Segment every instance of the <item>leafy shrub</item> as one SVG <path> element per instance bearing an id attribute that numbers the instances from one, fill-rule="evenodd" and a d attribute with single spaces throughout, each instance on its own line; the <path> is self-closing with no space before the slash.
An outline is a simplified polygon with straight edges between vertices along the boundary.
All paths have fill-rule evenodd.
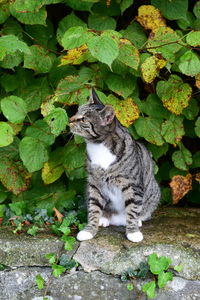
<path id="1" fill-rule="evenodd" d="M 81 206 L 81 195 L 83 195 L 86 175 L 84 167 L 85 155 L 85 146 L 82 139 L 78 137 L 72 138 L 69 131 L 68 119 L 76 110 L 78 104 L 86 103 L 91 87 L 95 87 L 99 96 L 103 102 L 112 104 L 121 123 L 129 128 L 134 138 L 142 140 L 153 154 L 156 175 L 163 189 L 162 203 L 170 202 L 171 196 L 169 185 L 171 180 L 174 201 L 178 202 L 190 189 L 187 198 L 190 203 L 198 203 L 200 155 L 198 144 L 200 133 L 199 100 L 200 76 L 200 63 L 198 51 L 200 44 L 200 1 L 195 2 L 184 0 L 153 0 L 149 1 L 117 0 L 106 1 L 100 0 L 17 0 L 13 1 L 5 0 L 0 3 L 1 36 L 0 41 L 0 86 L 1 90 L 0 107 L 1 118 L 0 123 L 0 217 L 8 213 L 7 204 L 11 213 L 32 213 L 35 208 L 45 208 L 52 215 L 52 208 L 71 210 Z"/>

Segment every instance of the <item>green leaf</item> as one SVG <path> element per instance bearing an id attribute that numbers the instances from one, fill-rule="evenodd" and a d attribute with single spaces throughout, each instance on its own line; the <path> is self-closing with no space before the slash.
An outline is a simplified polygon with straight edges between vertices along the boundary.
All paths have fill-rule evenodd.
<path id="1" fill-rule="evenodd" d="M 57 136 L 65 129 L 68 123 L 68 117 L 65 110 L 61 108 L 55 108 L 49 115 L 44 118 L 44 120 L 49 126 L 51 130 L 51 133 Z"/>
<path id="2" fill-rule="evenodd" d="M 81 0 L 75 0 L 77 1 L 71 0 L 64 0 L 64 3 L 68 4 L 67 5 L 75 10 L 86 11 L 90 11 L 93 4 L 92 0 L 91 2 L 84 2 Z"/>
<path id="3" fill-rule="evenodd" d="M 67 270 L 71 270 L 73 268 L 77 266 L 77 262 L 69 257 L 69 256 L 63 253 L 60 258 L 59 261 L 59 265 L 64 266 Z"/>
<path id="4" fill-rule="evenodd" d="M 16 76 L 14 75 L 12 75 L 4 73 L 1 77 L 0 80 L 1 84 L 7 93 L 13 91 L 18 87 L 19 83 L 16 79 Z"/>
<path id="5" fill-rule="evenodd" d="M 198 1 L 197 1 L 194 6 L 193 9 L 193 11 L 196 17 L 199 18 L 200 18 L 200 2 Z"/>
<path id="6" fill-rule="evenodd" d="M 74 237 L 70 236 L 65 236 L 64 242 L 65 240 L 64 249 L 68 251 L 72 251 L 76 240 Z"/>
<path id="7" fill-rule="evenodd" d="M 47 123 L 43 120 L 37 120 L 37 121 L 27 128 L 25 132 L 25 135 L 28 136 L 35 138 L 48 145 L 52 145 L 54 143 L 55 139 L 55 135 L 52 134 L 50 128 Z"/>
<path id="8" fill-rule="evenodd" d="M 121 30 L 120 32 L 124 38 L 125 38 L 131 41 L 136 47 L 137 48 L 139 48 L 143 46 L 147 40 L 147 38 L 142 27 L 139 23 L 135 22 L 134 22 L 128 26 L 125 30 Z"/>
<path id="9" fill-rule="evenodd" d="M 183 268 L 183 265 L 177 265 L 173 267 L 175 271 L 180 272 L 182 272 Z"/>
<path id="10" fill-rule="evenodd" d="M 197 136 L 200 137 L 200 118 L 199 116 L 195 123 L 195 131 Z"/>
<path id="11" fill-rule="evenodd" d="M 134 0 L 122 0 L 120 4 L 120 8 L 122 13 L 129 7 L 133 4 Z"/>
<path id="12" fill-rule="evenodd" d="M 76 27 L 78 26 L 84 28 L 88 27 L 87 26 L 85 22 L 84 22 L 79 18 L 72 12 L 72 13 L 66 16 L 59 22 L 57 32 L 56 34 L 58 42 L 61 44 L 61 41 L 65 32 L 72 27 Z"/>
<path id="13" fill-rule="evenodd" d="M 13 4 L 13 8 L 18 11 L 22 13 L 25 11 L 33 12 L 34 10 L 38 10 L 41 5 L 41 0 L 31 0 L 27 1 L 21 0 L 15 0 L 15 2 Z"/>
<path id="14" fill-rule="evenodd" d="M 85 27 L 77 26 L 75 27 L 70 27 L 64 34 L 61 40 L 61 43 L 64 48 L 65 49 L 69 50 L 74 48 L 79 47 L 86 43 L 89 35 L 87 32 L 87 30 Z"/>
<path id="15" fill-rule="evenodd" d="M 183 123 L 183 117 L 181 116 L 171 115 L 169 119 L 165 121 L 162 125 L 161 133 L 164 138 L 168 144 L 169 143 L 175 145 L 181 140 L 185 133 Z"/>
<path id="16" fill-rule="evenodd" d="M 74 169 L 78 169 L 84 166 L 85 164 L 85 145 L 83 144 L 77 144 L 69 143 L 67 146 L 65 152 L 64 150 L 64 155 L 63 159 L 64 159 L 63 165 L 65 169 L 65 171 L 69 177 L 74 175 L 73 173 Z"/>
<path id="17" fill-rule="evenodd" d="M 39 109 L 41 104 L 46 98 L 50 94 L 50 90 L 47 79 L 46 77 L 42 77 L 35 79 L 32 76 L 32 72 L 27 70 L 22 69 L 20 69 L 24 71 L 19 74 L 18 73 L 17 79 L 20 83 L 18 89 L 14 91 L 15 95 L 16 95 L 22 98 L 26 103 L 28 112 L 33 111 Z"/>
<path id="18" fill-rule="evenodd" d="M 178 66 L 181 72 L 186 75 L 190 76 L 194 76 L 200 73 L 200 62 L 199 58 L 193 51 L 189 50 L 182 55 L 179 60 L 180 62 Z"/>
<path id="19" fill-rule="evenodd" d="M 192 98 L 191 99 L 188 106 L 183 110 L 182 114 L 189 120 L 194 120 L 196 116 L 197 116 L 199 112 L 199 108 L 198 103 L 196 100 L 197 99 Z"/>
<path id="20" fill-rule="evenodd" d="M 136 78 L 133 76 L 129 74 L 123 77 L 119 75 L 111 73 L 109 73 L 105 81 L 110 90 L 117 94 L 126 98 L 132 94 L 136 87 Z"/>
<path id="21" fill-rule="evenodd" d="M 13 18 L 9 18 L 5 23 L 3 26 L 2 31 L 1 29 L 2 36 L 9 35 L 13 35 L 20 39 L 21 40 L 23 40 L 23 31 L 22 27 L 18 21 Z"/>
<path id="22" fill-rule="evenodd" d="M 43 278 L 39 273 L 38 275 L 36 275 L 35 281 L 37 285 L 38 289 L 43 289 L 44 288 L 44 284 L 45 282 Z"/>
<path id="23" fill-rule="evenodd" d="M 157 83 L 156 90 L 158 95 L 161 99 L 163 103 L 163 104 L 167 109 L 173 113 L 178 115 L 182 113 L 183 109 L 187 107 L 192 93 L 192 89 L 190 85 L 186 83 L 183 83 L 182 79 L 179 76 L 175 75 L 171 75 L 168 80 L 169 81 L 160 81 Z"/>
<path id="24" fill-rule="evenodd" d="M 195 30 L 195 18 L 193 14 L 189 11 L 187 11 L 186 16 L 184 19 L 181 19 L 177 20 L 177 23 L 180 28 L 184 30 L 187 30 L 189 28 L 194 28 Z"/>
<path id="25" fill-rule="evenodd" d="M 179 146 L 180 150 L 176 151 L 172 154 L 172 160 L 177 168 L 181 170 L 187 171 L 189 166 L 192 164 L 192 155 L 190 151 L 186 148 L 185 148 L 183 144 L 180 144 Z"/>
<path id="26" fill-rule="evenodd" d="M 168 27 L 159 27 L 154 30 L 154 32 L 149 38 L 146 46 L 148 51 L 155 54 L 160 54 L 166 59 L 173 62 L 175 58 L 174 54 L 180 50 L 182 46 L 177 43 L 180 39 L 180 37 L 175 31 Z"/>
<path id="27" fill-rule="evenodd" d="M 54 264 L 52 266 L 53 271 L 53 275 L 57 278 L 64 272 L 66 271 L 66 268 L 60 265 Z"/>
<path id="28" fill-rule="evenodd" d="M 6 5 L 2 5 L 0 8 L 0 24 L 3 24 L 9 16 L 10 15 L 9 8 L 9 4 L 4 4 Z"/>
<path id="29" fill-rule="evenodd" d="M 167 153 L 169 146 L 166 142 L 165 144 L 164 144 L 161 146 L 157 146 L 153 144 L 148 144 L 147 146 L 149 150 L 153 155 L 153 157 L 156 161 L 161 157 Z"/>
<path id="30" fill-rule="evenodd" d="M 127 286 L 128 291 L 132 291 L 133 289 L 134 288 L 132 283 L 128 283 Z"/>
<path id="31" fill-rule="evenodd" d="M 34 225 L 32 227 L 28 229 L 27 234 L 31 235 L 32 236 L 36 236 L 37 233 L 39 229 L 39 227 Z"/>
<path id="32" fill-rule="evenodd" d="M 164 141 L 161 135 L 161 128 L 162 120 L 156 119 L 154 119 L 150 117 L 140 117 L 135 123 L 134 125 L 139 136 L 143 137 L 149 142 L 158 146 L 159 146 L 163 145 Z"/>
<path id="33" fill-rule="evenodd" d="M 39 170 L 43 167 L 44 161 L 45 163 L 48 159 L 48 152 L 45 144 L 39 140 L 35 138 L 31 137 L 24 137 L 21 141 L 19 146 L 19 150 L 20 156 L 23 162 L 23 163 L 28 170 L 29 172 L 33 172 Z"/>
<path id="34" fill-rule="evenodd" d="M 17 66 L 21 63 L 22 63 L 23 59 L 23 53 L 21 53 L 21 52 L 17 50 L 14 54 L 10 54 L 6 55 L 2 61 L 0 61 L 0 66 L 3 68 L 12 69 Z"/>
<path id="35" fill-rule="evenodd" d="M 94 57 L 100 61 L 101 62 L 106 64 L 111 68 L 112 63 L 117 57 L 119 53 L 118 43 L 115 38 L 116 37 L 112 38 L 106 35 L 103 35 L 99 36 L 95 36 L 90 38 L 87 42 L 88 47 L 93 57 Z"/>
<path id="36" fill-rule="evenodd" d="M 23 201 L 18 202 L 10 203 L 9 206 L 12 212 L 17 216 L 22 216 L 24 214 L 25 208 L 25 202 Z M 21 222 L 22 221 L 19 221 L 20 223 L 17 224 L 21 225 Z M 21 229 L 22 228 L 18 229 L 21 230 Z"/>
<path id="37" fill-rule="evenodd" d="M 99 30 L 101 31 L 109 29 L 114 30 L 116 29 L 116 20 L 114 18 L 107 16 L 103 16 L 96 14 L 90 14 L 88 18 L 88 27 L 95 30 Z"/>
<path id="38" fill-rule="evenodd" d="M 158 284 L 159 288 L 162 288 L 166 286 L 164 285 L 166 285 L 168 281 L 172 281 L 173 279 L 173 273 L 171 272 L 161 272 L 160 274 L 159 272 L 158 279 Z"/>
<path id="39" fill-rule="evenodd" d="M 65 236 L 66 234 L 66 236 L 70 234 L 71 231 L 70 228 L 63 223 L 64 224 L 61 224 L 60 228 L 59 226 L 59 231 L 61 231 Z"/>
<path id="40" fill-rule="evenodd" d="M 16 10 L 14 6 L 14 4 L 11 4 L 9 8 L 10 8 L 10 11 L 11 15 L 15 17 L 16 19 L 22 23 L 32 25 L 38 24 L 42 25 L 46 25 L 46 21 L 47 13 L 45 7 L 43 7 L 37 11 L 27 11 L 22 13 L 22 12 Z M 28 0 L 27 4 L 29 2 Z"/>
<path id="41" fill-rule="evenodd" d="M 155 291 L 156 285 L 155 281 L 151 281 L 147 283 L 142 286 L 142 291 L 147 294 L 148 298 L 151 299 L 152 299 L 156 296 Z"/>
<path id="42" fill-rule="evenodd" d="M 57 255 L 54 253 L 49 253 L 45 255 L 45 258 L 48 259 L 49 263 L 50 264 L 54 264 L 55 263 L 57 259 Z"/>
<path id="43" fill-rule="evenodd" d="M 52 67 L 54 55 L 49 55 L 49 52 L 44 49 L 43 47 L 35 45 L 34 45 L 30 47 L 31 54 L 27 55 L 25 53 L 24 58 L 24 68 L 26 68 L 33 69 L 35 72 L 40 73 L 48 73 Z"/>
<path id="44" fill-rule="evenodd" d="M 164 17 L 170 20 L 175 20 L 185 18 L 188 8 L 188 0 L 172 0 L 174 1 L 168 0 L 161 0 L 163 1 L 157 0 L 151 0 L 151 4 L 158 8 L 162 13 Z"/>
<path id="45" fill-rule="evenodd" d="M 4 147 L 12 143 L 13 141 L 14 132 L 13 129 L 8 123 L 4 122 L 0 122 L 0 147 Z"/>
<path id="46" fill-rule="evenodd" d="M 140 103 L 138 103 L 138 105 L 141 111 L 151 117 L 157 119 L 164 119 L 162 118 L 168 119 L 170 116 L 170 114 L 168 110 L 163 107 L 162 103 L 159 98 L 156 94 L 149 94 L 147 97 L 146 101 L 140 101 Z"/>
<path id="47" fill-rule="evenodd" d="M 163 256 L 158 257 L 156 253 L 152 253 L 148 258 L 148 263 L 150 267 L 150 271 L 154 274 L 157 275 L 164 271 L 165 270 L 167 270 L 172 262 L 170 258 Z"/>
<path id="48" fill-rule="evenodd" d="M 108 6 L 106 5 L 106 1 L 99 1 L 98 3 L 94 4 L 92 8 L 92 12 L 96 13 L 97 14 L 105 16 L 119 16 L 121 11 L 120 12 L 120 8 L 119 1 L 111 1 L 110 5 Z"/>
<path id="49" fill-rule="evenodd" d="M 1 108 L 4 115 L 9 121 L 16 124 L 18 123 L 22 123 L 24 120 L 27 114 L 27 106 L 24 100 L 23 99 L 16 96 L 10 96 L 3 98 L 1 101 Z"/>
<path id="50" fill-rule="evenodd" d="M 21 51 L 19 52 L 30 54 L 30 51 L 27 45 L 23 42 L 19 40 L 16 36 L 12 35 L 8 35 L 0 37 L 0 60 L 4 60 L 3 59 L 6 55 L 7 54 L 13 55 L 17 51 Z"/>
<path id="51" fill-rule="evenodd" d="M 188 44 L 194 47 L 200 46 L 200 31 L 192 31 L 186 36 L 186 40 Z"/>
<path id="52" fill-rule="evenodd" d="M 54 37 L 54 32 L 53 25 L 48 19 L 47 21 L 47 26 L 39 25 L 25 25 L 25 30 L 26 34 L 30 37 L 31 40 L 33 40 L 37 41 L 37 45 L 39 45 L 43 46 L 47 49 L 48 49 L 49 43 Z"/>
<path id="53" fill-rule="evenodd" d="M 1 205 L 0 206 L 0 218 L 3 218 L 5 209 L 7 207 L 3 204 Z M 0 270 L 1 270 L 1 269 L 0 268 Z"/>
<path id="54" fill-rule="evenodd" d="M 138 69 L 140 59 L 139 54 L 139 53 L 136 47 L 132 45 L 130 41 L 125 39 L 121 39 L 120 42 L 119 47 L 119 51 L 118 60 L 119 60 L 126 65 L 136 70 Z"/>

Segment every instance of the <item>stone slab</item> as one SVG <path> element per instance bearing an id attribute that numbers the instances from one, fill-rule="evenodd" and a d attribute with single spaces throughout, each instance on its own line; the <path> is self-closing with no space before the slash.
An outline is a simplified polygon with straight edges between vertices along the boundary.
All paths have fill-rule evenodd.
<path id="1" fill-rule="evenodd" d="M 140 262 L 145 260 L 148 255 L 155 252 L 160 256 L 162 255 L 170 257 L 174 265 L 183 264 L 183 270 L 179 275 L 187 279 L 196 280 L 200 279 L 200 209 L 187 209 L 171 207 L 163 209 L 157 212 L 153 219 L 145 223 L 142 228 L 144 235 L 144 240 L 139 243 L 132 243 L 127 240 L 125 236 L 125 229 L 122 227 L 111 227 L 101 229 L 95 238 L 91 240 L 82 242 L 81 243 L 74 257 L 82 266 L 85 271 L 88 272 L 96 270 L 100 270 L 106 273 L 118 274 L 130 267 L 137 269 Z"/>
<path id="2" fill-rule="evenodd" d="M 107 275 L 97 271 L 86 273 L 82 271 L 73 272 L 73 273 L 62 275 L 59 279 L 53 278 L 49 286 L 47 294 L 49 300 L 128 300 L 146 300 L 146 296 L 135 290 L 129 291 L 127 289 L 127 283 L 121 281 L 118 277 L 114 277 L 111 275 Z M 4 271 L 0 272 L 0 300 L 43 300 L 44 290 L 38 290 L 35 283 L 35 275 L 40 274 L 47 283 L 50 276 L 50 268 L 33 267 L 35 268 L 21 268 L 7 272 Z M 177 277 L 175 277 L 173 281 L 169 283 L 165 289 L 157 290 L 157 295 L 155 300 L 200 300 L 200 281 L 190 281 Z M 136 281 L 136 287 L 140 290 L 142 285 L 147 281 Z"/>
<path id="3" fill-rule="evenodd" d="M 51 234 L 47 232 L 37 234 L 35 237 L 23 233 L 21 234 L 13 234 L 11 227 L 0 227 L 0 263 L 10 267 L 33 266 L 49 266 L 48 262 L 45 256 L 48 253 L 63 253 L 63 242 L 60 241 L 58 237 Z M 78 243 L 74 246 L 74 250 L 68 253 L 69 256 L 72 256 L 78 247 Z"/>

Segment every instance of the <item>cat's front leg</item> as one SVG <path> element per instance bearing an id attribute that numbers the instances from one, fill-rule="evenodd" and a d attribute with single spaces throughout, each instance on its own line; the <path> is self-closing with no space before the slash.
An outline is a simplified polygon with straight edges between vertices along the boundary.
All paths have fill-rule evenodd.
<path id="1" fill-rule="evenodd" d="M 88 187 L 88 223 L 84 229 L 78 233 L 77 238 L 80 241 L 88 240 L 93 238 L 96 234 L 98 232 L 99 220 L 102 214 L 102 211 L 105 204 L 105 201 L 98 187 L 92 184 L 89 184 Z"/>
<path id="2" fill-rule="evenodd" d="M 143 235 L 139 229 L 139 226 L 141 226 L 141 222 L 139 218 L 142 208 L 143 203 L 142 198 L 142 197 L 135 192 L 132 187 L 123 190 L 123 193 L 125 201 L 126 221 L 126 233 L 127 239 L 133 242 L 139 242 L 143 240 Z"/>

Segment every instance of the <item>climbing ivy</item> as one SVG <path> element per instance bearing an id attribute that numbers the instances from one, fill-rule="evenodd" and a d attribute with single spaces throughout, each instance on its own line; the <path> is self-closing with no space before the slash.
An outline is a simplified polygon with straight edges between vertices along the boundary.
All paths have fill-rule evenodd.
<path id="1" fill-rule="evenodd" d="M 171 202 L 169 181 L 177 202 L 190 190 L 186 197 L 188 201 L 198 203 L 200 156 L 198 144 L 200 135 L 199 116 L 200 62 L 199 56 L 200 38 L 200 1 L 176 0 L 153 0 L 149 1 L 125 0 L 75 0 L 45 0 L 13 1 L 5 0 L 0 2 L 0 154 L 0 217 L 5 219 L 15 215 L 34 214 L 35 208 L 46 209 L 49 216 L 53 214 L 53 208 L 63 211 L 73 209 L 77 210 L 81 207 L 86 178 L 85 165 L 85 146 L 81 138 L 72 138 L 69 130 L 68 119 L 76 110 L 78 105 L 85 103 L 92 87 L 95 88 L 102 102 L 112 104 L 122 125 L 127 126 L 135 139 L 141 139 L 152 153 L 155 163 L 156 176 L 162 188 L 162 203 Z"/>

